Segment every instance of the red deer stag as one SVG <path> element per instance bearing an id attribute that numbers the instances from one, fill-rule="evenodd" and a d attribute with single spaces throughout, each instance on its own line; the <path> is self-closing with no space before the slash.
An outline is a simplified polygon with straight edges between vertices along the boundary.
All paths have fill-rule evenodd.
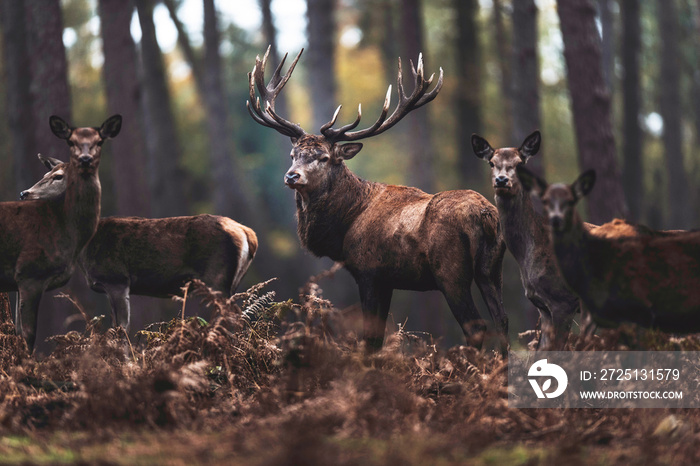
<path id="1" fill-rule="evenodd" d="M 595 236 L 588 231 L 575 210 L 576 203 L 591 191 L 595 182 L 595 171 L 584 172 L 572 185 L 558 184 L 550 185 L 522 166 L 518 166 L 517 174 L 525 190 L 534 193 L 541 198 L 551 227 L 551 242 L 561 273 L 572 290 L 579 296 L 597 324 L 603 326 L 614 327 L 625 321 L 670 332 L 687 333 L 700 332 L 700 232 L 656 232 L 650 235 L 615 238 Z"/>
<path id="2" fill-rule="evenodd" d="M 97 231 L 80 257 L 79 262 L 89 285 L 94 291 L 107 294 L 111 307 L 114 326 L 123 326 L 128 333 L 130 327 L 130 294 L 164 298 L 182 294 L 181 286 L 193 279 L 199 279 L 213 289 L 229 296 L 233 294 L 254 258 L 258 245 L 256 235 L 253 230 L 226 217 L 207 215 L 198 216 L 150 219 L 135 217 L 109 217 L 100 219 Z M 62 195 L 66 188 L 64 173 L 67 165 L 59 160 L 38 156 L 50 170 L 38 183 L 21 193 L 20 197 L 27 200 L 48 199 Z"/>
<path id="3" fill-rule="evenodd" d="M 290 137 L 293 145 L 291 152 L 292 165 L 284 178 L 286 185 L 295 191 L 299 237 L 304 247 L 317 256 L 326 256 L 343 263 L 358 284 L 364 320 L 364 337 L 369 351 L 381 348 L 393 289 L 438 290 L 442 292 L 468 340 L 477 346 L 481 343 L 485 327 L 472 298 L 470 286 L 475 280 L 505 346 L 507 339 L 507 317 L 503 308 L 501 266 L 505 248 L 495 207 L 479 194 L 469 190 L 444 192 L 432 195 L 415 188 L 365 181 L 353 174 L 344 163 L 360 151 L 362 144 L 355 141 L 377 135 L 391 128 L 410 112 L 432 101 L 441 89 L 443 80 L 442 70 L 433 91 L 427 92 L 435 75 L 425 80 L 421 56 L 415 68 L 411 62 L 415 88 L 409 96 L 404 93 L 400 59 L 397 83 L 399 101 L 395 110 L 388 116 L 391 92 L 390 85 L 379 119 L 365 130 L 352 131 L 361 121 L 361 106 L 354 123 L 333 129 L 341 107 L 337 109 L 331 120 L 320 128 L 321 135 L 308 134 L 300 127 L 275 113 L 275 99 L 290 77 L 301 54 L 296 57 L 285 76 L 281 76 L 282 60 L 266 87 L 264 75 L 269 49 L 262 60 L 258 57 L 249 79 L 250 100 L 246 104 L 254 121 Z M 261 98 L 255 97 L 255 87 Z"/>
<path id="4" fill-rule="evenodd" d="M 115 115 L 106 120 L 101 127 L 73 128 L 58 116 L 50 116 L 51 131 L 58 137 L 67 141 L 70 151 L 70 160 L 65 166 L 65 193 L 57 198 L 28 202 L 0 202 L 0 243 L 3 252 L 0 258 L 0 291 L 18 291 L 19 295 L 15 315 L 15 324 L 18 334 L 23 335 L 31 352 L 34 346 L 37 324 L 38 307 L 43 292 L 65 285 L 70 278 L 79 255 L 96 230 L 100 214 L 101 188 L 98 173 L 102 145 L 105 140 L 117 136 L 121 127 L 121 116 Z"/>

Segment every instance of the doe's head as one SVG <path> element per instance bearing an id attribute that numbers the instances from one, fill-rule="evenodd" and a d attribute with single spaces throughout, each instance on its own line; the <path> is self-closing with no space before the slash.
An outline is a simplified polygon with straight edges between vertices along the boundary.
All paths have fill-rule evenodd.
<path id="1" fill-rule="evenodd" d="M 519 166 L 516 170 L 519 180 L 526 191 L 536 195 L 541 199 L 553 231 L 560 233 L 570 231 L 574 221 L 575 211 L 575 205 L 592 190 L 596 179 L 596 174 L 594 170 L 589 170 L 580 175 L 571 185 L 560 183 L 550 185 L 544 180 L 523 166 Z"/>
<path id="2" fill-rule="evenodd" d="M 52 199 L 60 196 L 66 191 L 66 186 L 65 173 L 66 163 L 54 158 L 49 157 L 45 157 L 38 153 L 38 159 L 50 170 L 36 184 L 20 193 L 20 200 Z"/>
<path id="3" fill-rule="evenodd" d="M 75 128 L 71 126 L 58 116 L 52 115 L 49 120 L 50 126 L 53 133 L 58 137 L 66 141 L 70 149 L 70 164 L 75 166 L 84 171 L 98 169 L 102 145 L 105 140 L 115 137 L 119 134 L 121 127 L 122 119 L 121 115 L 114 115 L 110 117 L 99 127 L 87 127 Z"/>
<path id="4" fill-rule="evenodd" d="M 516 168 L 527 163 L 530 157 L 534 156 L 539 150 L 541 142 L 541 137 L 540 132 L 536 130 L 525 138 L 522 144 L 519 148 L 502 148 L 494 150 L 485 138 L 475 134 L 472 135 L 471 141 L 473 150 L 476 156 L 488 162 L 491 168 L 491 173 L 492 183 L 497 195 L 502 196 L 515 196 L 521 192 L 521 186 L 516 173 Z"/>

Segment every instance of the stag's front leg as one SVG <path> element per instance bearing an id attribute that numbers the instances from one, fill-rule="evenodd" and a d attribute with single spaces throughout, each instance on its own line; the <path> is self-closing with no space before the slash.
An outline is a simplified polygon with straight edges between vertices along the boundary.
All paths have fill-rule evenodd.
<path id="1" fill-rule="evenodd" d="M 373 282 L 359 282 L 359 287 L 361 303 L 363 315 L 364 337 L 367 352 L 372 353 L 377 351 L 382 348 L 384 337 L 386 323 L 393 291 L 391 288 L 381 286 Z"/>

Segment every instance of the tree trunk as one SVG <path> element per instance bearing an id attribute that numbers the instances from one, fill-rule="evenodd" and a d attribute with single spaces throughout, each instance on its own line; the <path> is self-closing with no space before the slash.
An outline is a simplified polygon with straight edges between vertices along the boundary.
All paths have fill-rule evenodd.
<path id="1" fill-rule="evenodd" d="M 598 0 L 599 4 L 600 18 L 602 34 L 601 43 L 602 65 L 604 79 L 609 92 L 612 95 L 614 87 L 614 69 L 615 47 L 614 20 L 611 8 L 611 0 Z"/>
<path id="2" fill-rule="evenodd" d="M 464 186 L 470 187 L 482 185 L 482 178 L 481 162 L 478 158 L 470 156 L 467 149 L 471 147 L 471 134 L 476 133 L 482 134 L 480 110 L 481 106 L 481 67 L 477 17 L 479 10 L 478 0 L 453 0 L 453 7 L 456 11 L 457 29 L 457 41 L 455 45 L 457 64 L 457 90 L 456 94 L 458 147 L 462 149 L 459 153 L 459 169 Z"/>
<path id="3" fill-rule="evenodd" d="M 30 130 L 32 123 L 32 110 L 30 104 L 30 56 L 28 52 L 27 35 L 25 17 L 25 6 L 23 0 L 0 2 L 0 14 L 2 21 L 3 45 L 3 64 L 6 82 L 6 112 L 13 156 L 14 174 L 16 193 L 32 185 L 41 177 L 43 170 L 39 163 L 33 159 L 36 154 L 37 147 L 33 138 L 34 131 Z M 48 130 L 48 115 L 46 125 L 41 125 L 36 132 Z"/>
<path id="4" fill-rule="evenodd" d="M 336 89 L 334 64 L 335 60 L 335 37 L 336 27 L 334 15 L 335 11 L 335 0 L 307 0 L 307 13 L 308 23 L 307 27 L 308 43 L 308 79 L 313 111 L 313 132 L 318 132 L 321 126 L 331 119 L 334 113 L 336 105 L 336 99 L 335 95 Z"/>
<path id="5" fill-rule="evenodd" d="M 595 22 L 595 9 L 589 0 L 557 0 L 558 9 L 564 45 L 564 54 L 567 67 L 569 89 L 571 96 L 576 137 L 580 162 L 582 170 L 595 169 L 598 177 L 595 187 L 588 197 L 588 205 L 589 221 L 597 224 L 609 221 L 615 217 L 627 217 L 627 209 L 621 184 L 620 172 L 617 164 L 615 144 L 611 124 L 611 100 L 604 81 L 601 64 L 600 39 Z"/>
<path id="6" fill-rule="evenodd" d="M 430 137 L 428 111 L 424 108 L 406 116 L 402 124 L 407 131 L 406 135 L 410 164 L 408 176 L 408 184 L 419 188 L 427 192 L 435 192 L 434 159 Z M 403 73 L 408 94 L 413 90 L 412 76 L 410 70 L 410 62 L 417 66 L 418 55 L 424 51 L 422 13 L 420 0 L 402 0 L 401 4 L 402 40 L 402 61 Z M 425 65 L 429 77 L 431 64 L 428 60 Z M 396 99 L 396 92 L 393 88 L 394 96 L 391 97 Z"/>
<path id="7" fill-rule="evenodd" d="M 623 80 L 622 84 L 623 102 L 623 149 L 624 167 L 623 186 L 629 205 L 631 221 L 641 221 L 644 206 L 644 182 L 643 133 L 640 128 L 639 121 L 641 109 L 640 76 L 640 67 L 639 62 L 641 45 L 640 7 L 639 0 L 623 0 L 621 6 L 623 35 L 622 42 Z"/>
<path id="8" fill-rule="evenodd" d="M 179 166 L 181 151 L 178 141 L 178 136 L 172 111 L 171 102 L 162 54 L 156 39 L 153 17 L 153 0 L 135 0 L 142 32 L 141 45 L 141 59 L 144 95 L 144 126 L 148 136 L 146 140 L 149 157 L 148 168 L 152 202 L 151 207 L 154 217 L 165 217 L 185 214 L 189 212 L 184 186 L 184 174 Z"/>
<path id="9" fill-rule="evenodd" d="M 541 128 L 539 81 L 539 63 L 537 49 L 537 24 L 538 10 L 534 0 L 519 0 L 513 2 L 512 22 L 513 26 L 513 57 L 512 66 L 515 71 L 512 76 L 513 87 L 512 91 L 513 101 L 513 126 L 512 145 L 519 146 L 526 137 L 535 130 Z M 543 158 L 547 149 L 545 136 L 545 142 L 539 153 L 528 162 L 528 168 L 543 176 Z"/>
<path id="10" fill-rule="evenodd" d="M 67 76 L 68 70 L 66 56 L 62 38 L 63 29 L 61 8 L 59 0 L 25 0 L 25 15 L 30 74 L 29 89 L 29 105 L 31 109 L 31 121 L 30 126 L 33 138 L 33 146 L 30 153 L 18 155 L 29 160 L 34 178 L 29 185 L 34 183 L 45 173 L 45 169 L 36 161 L 36 151 L 40 151 L 45 155 L 57 156 L 65 160 L 67 156 L 66 143 L 55 136 L 49 129 L 48 120 L 50 115 L 57 115 L 71 122 L 71 99 Z"/>
<path id="11" fill-rule="evenodd" d="M 512 51 L 511 40 L 508 36 L 503 20 L 503 9 L 502 0 L 493 0 L 493 19 L 494 39 L 496 46 L 496 50 L 500 75 L 500 87 L 502 103 L 502 130 L 503 140 L 506 141 L 512 137 L 513 131 L 513 120 L 512 113 L 513 109 L 512 100 L 512 89 L 511 64 Z M 517 142 L 513 140 L 513 145 Z"/>
<path id="12" fill-rule="evenodd" d="M 138 78 L 138 62 L 135 45 L 130 32 L 130 26 L 134 10 L 133 0 L 99 0 L 104 59 L 103 74 L 107 98 L 108 114 L 120 113 L 123 117 L 122 130 L 117 138 L 110 143 L 111 147 L 110 153 L 114 154 L 112 175 L 116 197 L 117 213 L 123 216 L 131 215 L 148 217 L 150 213 L 150 196 L 146 171 L 142 168 L 148 159 L 142 120 L 142 94 Z"/>
<path id="13" fill-rule="evenodd" d="M 660 91 L 659 100 L 659 108 L 663 121 L 663 141 L 667 172 L 668 196 L 667 200 L 668 228 L 688 228 L 691 224 L 689 205 L 688 186 L 684 165 L 682 127 L 681 116 L 682 106 L 680 90 L 680 78 L 681 60 L 678 43 L 679 37 L 678 31 L 679 27 L 678 12 L 676 6 L 676 0 L 659 0 L 657 4 L 661 45 L 660 73 L 658 83 Z"/>
<path id="14" fill-rule="evenodd" d="M 25 11 L 27 51 L 30 61 L 29 100 L 25 103 L 31 110 L 31 123 L 27 129 L 33 136 L 33 146 L 30 153 L 18 154 L 26 159 L 35 175 L 30 185 L 37 181 L 47 171 L 36 159 L 37 150 L 44 154 L 67 160 L 68 154 L 66 143 L 55 136 L 50 130 L 48 120 L 50 115 L 57 115 L 76 125 L 81 125 L 72 120 L 70 90 L 68 82 L 68 69 L 65 50 L 62 39 L 63 34 L 62 13 L 59 0 L 24 0 Z M 44 293 L 40 305 L 39 313 L 41 317 L 37 335 L 37 347 L 39 352 L 45 352 L 48 347 L 43 342 L 46 337 L 66 332 L 66 319 L 75 312 L 73 305 L 63 300 L 58 300 L 54 297 L 61 292 L 68 293 L 82 301 L 88 294 L 84 280 L 76 275 L 65 287 L 52 292 Z"/>

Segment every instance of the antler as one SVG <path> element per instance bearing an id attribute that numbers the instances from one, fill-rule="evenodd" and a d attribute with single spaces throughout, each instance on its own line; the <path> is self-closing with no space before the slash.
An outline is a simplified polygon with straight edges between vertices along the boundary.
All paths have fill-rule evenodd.
<path id="1" fill-rule="evenodd" d="M 432 91 L 427 92 L 434 78 L 433 73 L 428 80 L 424 80 L 424 72 L 422 54 L 419 54 L 417 69 L 410 60 L 415 86 L 413 92 L 407 97 L 404 92 L 401 59 L 398 60 L 398 69 L 397 86 L 399 97 L 399 101 L 393 113 L 387 118 L 390 104 L 392 85 L 389 86 L 381 114 L 375 123 L 366 129 L 353 132 L 348 132 L 358 126 L 361 119 L 361 105 L 358 106 L 358 112 L 356 120 L 352 123 L 336 129 L 332 128 L 336 121 L 342 106 L 337 108 L 331 120 L 321 127 L 321 133 L 329 140 L 333 142 L 346 141 L 353 141 L 377 135 L 391 128 L 410 112 L 432 101 L 437 95 L 443 84 L 443 71 L 441 67 L 438 80 Z"/>
<path id="2" fill-rule="evenodd" d="M 261 62 L 260 56 L 256 56 L 256 63 L 251 73 L 248 73 L 249 83 L 249 98 L 246 102 L 246 106 L 251 116 L 257 123 L 274 129 L 284 135 L 297 138 L 305 134 L 304 130 L 299 126 L 281 117 L 275 113 L 275 99 L 289 79 L 304 49 L 299 52 L 286 74 L 282 78 L 281 71 L 288 54 L 281 60 L 267 86 L 265 86 L 264 72 L 271 46 L 269 46 Z M 261 98 L 256 98 L 255 93 L 256 86 Z M 265 109 L 261 108 L 261 99 Z"/>

